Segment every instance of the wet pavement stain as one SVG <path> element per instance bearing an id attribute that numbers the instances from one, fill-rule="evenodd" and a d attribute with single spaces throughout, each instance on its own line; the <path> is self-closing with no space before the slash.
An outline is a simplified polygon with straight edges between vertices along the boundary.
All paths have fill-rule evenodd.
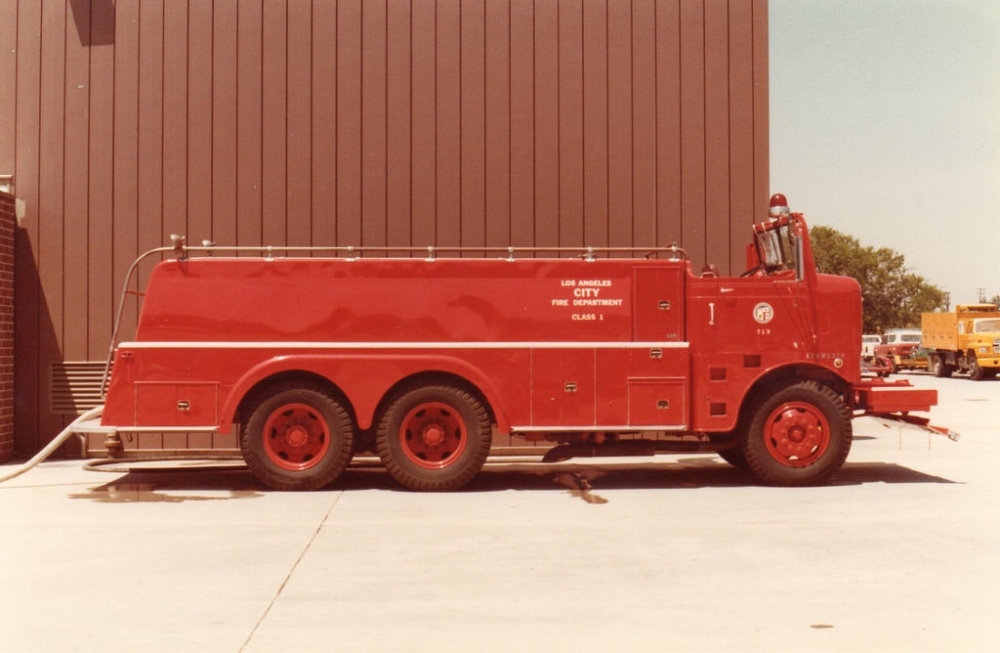
<path id="1" fill-rule="evenodd" d="M 72 499 L 89 499 L 101 503 L 179 503 L 197 501 L 212 501 L 253 498 L 263 496 L 262 493 L 251 491 L 228 491 L 226 496 L 211 496 L 157 492 L 158 487 L 152 484 L 131 483 L 105 486 L 93 489 L 89 492 L 68 495 Z"/>
<path id="2" fill-rule="evenodd" d="M 553 478 L 553 480 L 570 488 L 572 496 L 582 498 L 585 502 L 593 504 L 601 504 L 608 503 L 608 500 L 591 492 L 592 488 L 589 481 L 604 475 L 603 473 L 595 471 L 587 471 L 585 472 L 579 472 L 556 474 Z"/>
<path id="3" fill-rule="evenodd" d="M 70 494 L 69 498 L 90 500 L 102 503 L 175 503 L 257 498 L 265 496 L 254 482 L 247 482 L 246 474 L 236 473 L 212 474 L 198 474 L 186 472 L 141 472 L 128 474 L 124 477 L 82 493 Z"/>

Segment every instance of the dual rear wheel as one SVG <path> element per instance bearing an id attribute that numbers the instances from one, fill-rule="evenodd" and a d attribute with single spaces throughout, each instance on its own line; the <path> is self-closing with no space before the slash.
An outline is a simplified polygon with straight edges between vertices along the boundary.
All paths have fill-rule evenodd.
<path id="1" fill-rule="evenodd" d="M 931 354 L 929 357 L 929 365 L 931 373 L 938 378 L 946 378 L 951 376 L 954 371 L 954 367 L 946 363 L 943 356 L 936 354 Z"/>
<path id="2" fill-rule="evenodd" d="M 272 489 L 288 491 L 320 489 L 334 481 L 346 468 L 353 454 L 355 427 L 344 405 L 319 385 L 286 383 L 275 387 L 266 392 L 250 411 L 250 416 L 243 426 L 240 438 L 240 449 L 247 466 L 257 479 Z"/>
<path id="3" fill-rule="evenodd" d="M 491 421 L 484 405 L 476 396 L 464 389 L 449 385 L 415 386 L 398 394 L 383 414 L 376 433 L 376 444 L 379 457 L 392 478 L 408 489 L 422 491 L 446 491 L 456 489 L 466 484 L 480 471 L 488 455 L 492 440 Z"/>
<path id="4" fill-rule="evenodd" d="M 454 490 L 468 483 L 481 469 L 489 452 L 492 439 L 491 421 L 482 401 L 469 391 L 451 384 L 413 386 L 396 394 L 383 414 L 376 431 L 376 446 L 380 459 L 393 479 L 408 489 L 423 491 Z M 356 427 L 343 403 L 319 385 L 286 383 L 268 390 L 250 411 L 240 437 L 241 452 L 250 470 L 259 481 L 275 490 L 316 490 L 330 484 L 345 470 L 353 455 Z"/>

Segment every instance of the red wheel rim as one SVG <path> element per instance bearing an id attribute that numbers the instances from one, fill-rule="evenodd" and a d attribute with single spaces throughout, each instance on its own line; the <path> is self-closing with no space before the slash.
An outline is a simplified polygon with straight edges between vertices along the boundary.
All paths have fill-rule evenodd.
<path id="1" fill-rule="evenodd" d="M 468 439 L 464 421 L 449 404 L 432 402 L 418 405 L 407 414 L 401 423 L 399 436 L 402 449 L 409 461 L 420 467 L 428 469 L 439 469 L 447 467 L 455 462 L 464 450 Z"/>
<path id="2" fill-rule="evenodd" d="M 328 423 L 315 409 L 308 405 L 296 403 L 283 405 L 273 411 L 266 420 L 263 431 L 263 439 L 264 451 L 271 462 L 284 469 L 294 471 L 306 470 L 318 464 L 324 457 L 330 446 L 330 435 Z"/>
<path id="3" fill-rule="evenodd" d="M 776 460 L 787 466 L 799 468 L 811 465 L 825 453 L 830 443 L 830 427 L 826 416 L 815 406 L 806 402 L 789 402 L 777 407 L 769 416 L 764 428 L 764 439 L 769 454 Z"/>

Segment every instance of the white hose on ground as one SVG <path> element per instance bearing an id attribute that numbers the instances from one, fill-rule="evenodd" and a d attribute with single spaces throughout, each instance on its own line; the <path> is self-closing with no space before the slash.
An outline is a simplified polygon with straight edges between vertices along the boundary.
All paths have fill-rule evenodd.
<path id="1" fill-rule="evenodd" d="M 31 469 L 54 453 L 62 444 L 76 433 L 74 427 L 78 424 L 98 417 L 102 414 L 104 406 L 102 405 L 84 413 L 76 419 L 61 432 L 43 449 L 23 465 L 10 472 L 0 475 L 0 484 L 23 474 Z"/>

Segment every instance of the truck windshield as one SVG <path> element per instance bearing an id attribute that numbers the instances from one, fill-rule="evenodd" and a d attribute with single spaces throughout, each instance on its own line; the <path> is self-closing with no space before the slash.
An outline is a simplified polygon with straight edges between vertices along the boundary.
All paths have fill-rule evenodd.
<path id="1" fill-rule="evenodd" d="M 793 226 L 788 218 L 783 217 L 773 221 L 755 226 L 758 255 L 765 272 L 769 274 L 789 270 L 798 272 L 798 237 Z"/>
<path id="2" fill-rule="evenodd" d="M 1000 332 L 1000 318 L 996 319 L 983 319 L 974 321 L 974 333 L 983 333 Z"/>

